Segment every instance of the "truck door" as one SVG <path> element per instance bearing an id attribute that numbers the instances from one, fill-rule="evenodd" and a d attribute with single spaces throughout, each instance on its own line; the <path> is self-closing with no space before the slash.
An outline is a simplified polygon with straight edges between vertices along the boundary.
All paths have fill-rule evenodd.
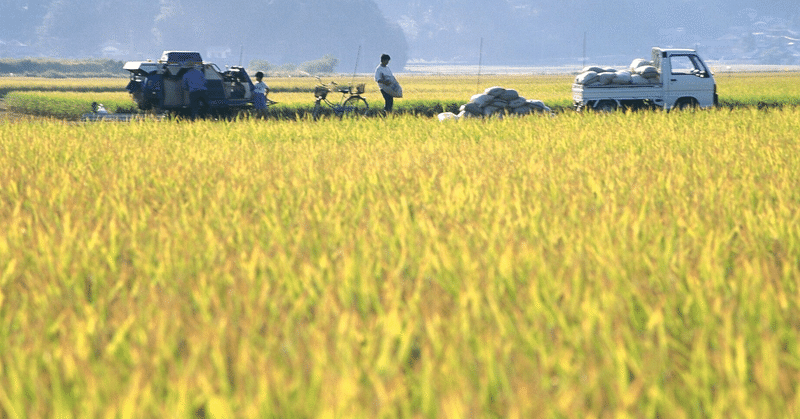
<path id="1" fill-rule="evenodd" d="M 710 72 L 696 54 L 672 54 L 667 58 L 669 62 L 670 74 L 663 74 L 665 93 L 665 99 L 669 107 L 675 106 L 677 101 L 694 100 L 697 105 L 704 107 L 713 106 L 714 86 L 715 82 Z"/>

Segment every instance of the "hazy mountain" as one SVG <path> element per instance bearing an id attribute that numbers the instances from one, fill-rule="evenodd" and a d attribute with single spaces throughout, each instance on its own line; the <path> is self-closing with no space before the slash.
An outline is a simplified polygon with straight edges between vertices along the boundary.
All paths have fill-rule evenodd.
<path id="1" fill-rule="evenodd" d="M 543 65 L 579 62 L 585 54 L 591 62 L 606 63 L 614 56 L 644 56 L 652 46 L 698 47 L 707 58 L 800 64 L 800 4 L 797 0 L 678 0 L 662 2 L 639 0 L 473 0 L 256 0 L 246 3 L 224 3 L 208 0 L 144 0 L 134 3 L 117 0 L 0 0 L 0 56 L 41 55 L 56 57 L 108 57 L 121 60 L 157 58 L 164 49 L 200 50 L 206 58 L 225 65 L 259 58 L 278 65 L 290 62 L 297 64 L 331 54 L 340 59 L 339 72 L 353 72 L 358 59 L 358 72 L 372 71 L 383 51 L 393 55 L 392 67 L 399 70 L 407 59 L 475 63 L 481 58 L 486 65 L 528 64 Z"/>
<path id="2" fill-rule="evenodd" d="M 403 28 L 409 43 L 409 57 L 413 59 L 476 62 L 481 58 L 485 64 L 549 64 L 565 60 L 579 61 L 585 51 L 590 60 L 614 55 L 637 56 L 647 53 L 652 46 L 697 47 L 709 54 L 719 56 L 738 48 L 738 57 L 751 58 L 761 50 L 776 48 L 785 55 L 800 54 L 797 45 L 790 45 L 800 30 L 800 4 L 795 0 L 766 0 L 758 2 L 737 0 L 677 0 L 666 2 L 635 0 L 442 0 L 433 2 L 418 0 L 375 0 L 389 20 L 396 22 Z M 748 50 L 747 38 L 752 36 L 764 38 L 755 43 L 762 46 Z"/>
<path id="3" fill-rule="evenodd" d="M 158 58 L 162 50 L 198 50 L 209 60 L 224 64 L 247 63 L 253 59 L 262 59 L 274 64 L 299 63 L 331 54 L 339 58 L 341 72 L 353 71 L 357 59 L 362 71 L 372 71 L 383 51 L 392 51 L 393 61 L 400 64 L 405 62 L 407 46 L 403 32 L 398 25 L 387 21 L 372 0 L 258 0 L 251 2 L 222 2 L 207 0 L 147 0 L 134 3 L 120 0 L 100 0 L 92 2 L 81 0 L 53 0 L 46 2 L 31 0 L 0 0 L 0 40 L 7 41 L 15 40 L 27 45 L 29 54 L 56 57 L 75 57 L 106 56 L 120 60 Z"/>

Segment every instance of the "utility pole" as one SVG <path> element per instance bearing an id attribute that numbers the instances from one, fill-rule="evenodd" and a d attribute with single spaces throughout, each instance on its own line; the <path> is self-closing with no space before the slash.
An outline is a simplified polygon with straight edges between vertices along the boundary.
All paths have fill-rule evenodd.
<path id="1" fill-rule="evenodd" d="M 583 66 L 585 69 L 586 65 L 586 49 L 587 37 L 587 33 L 585 30 L 583 40 Z"/>
<path id="2" fill-rule="evenodd" d="M 480 40 L 479 59 L 478 71 L 477 80 L 477 88 L 476 92 L 480 92 L 480 80 L 482 61 L 482 54 L 483 38 L 482 36 Z"/>

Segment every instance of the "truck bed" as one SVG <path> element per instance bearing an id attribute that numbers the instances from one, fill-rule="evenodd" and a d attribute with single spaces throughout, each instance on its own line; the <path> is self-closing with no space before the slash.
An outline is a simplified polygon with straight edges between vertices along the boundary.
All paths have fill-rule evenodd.
<path id="1" fill-rule="evenodd" d="M 573 100 L 577 102 L 581 102 L 606 99 L 627 100 L 641 100 L 662 98 L 663 93 L 663 85 L 660 83 L 656 84 L 636 85 L 632 84 L 624 85 L 601 85 L 587 86 L 575 83 L 572 87 L 573 96 Z"/>

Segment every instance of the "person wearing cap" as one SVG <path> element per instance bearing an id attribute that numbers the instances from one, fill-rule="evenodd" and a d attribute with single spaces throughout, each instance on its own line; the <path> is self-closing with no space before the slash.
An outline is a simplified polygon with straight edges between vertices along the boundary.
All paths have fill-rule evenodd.
<path id="1" fill-rule="evenodd" d="M 196 65 L 188 70 L 183 76 L 182 81 L 183 87 L 189 94 L 191 116 L 191 120 L 195 120 L 198 115 L 202 103 L 203 107 L 207 107 L 209 102 L 206 84 L 206 79 L 204 74 L 201 70 L 202 66 Z"/>

